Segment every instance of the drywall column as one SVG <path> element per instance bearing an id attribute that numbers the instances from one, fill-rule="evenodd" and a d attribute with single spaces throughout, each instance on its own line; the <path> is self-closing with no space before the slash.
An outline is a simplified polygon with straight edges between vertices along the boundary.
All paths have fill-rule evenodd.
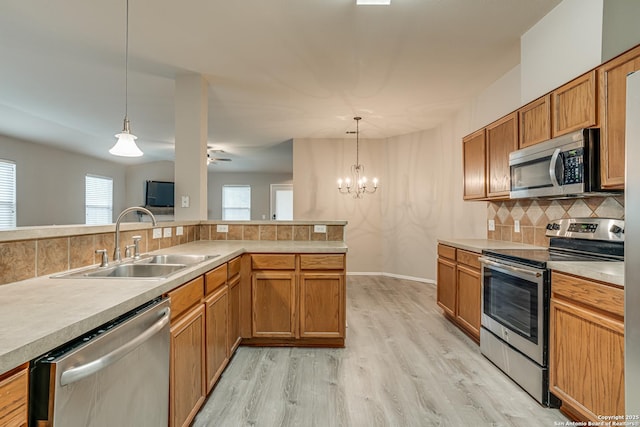
<path id="1" fill-rule="evenodd" d="M 206 80 L 200 74 L 181 74 L 176 77 L 175 90 L 175 220 L 207 220 L 207 170 L 206 151 L 207 147 L 208 89 Z"/>

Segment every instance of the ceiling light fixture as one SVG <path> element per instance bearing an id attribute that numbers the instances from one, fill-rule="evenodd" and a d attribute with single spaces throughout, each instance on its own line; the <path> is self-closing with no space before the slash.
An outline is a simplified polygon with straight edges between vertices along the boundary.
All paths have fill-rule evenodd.
<path id="1" fill-rule="evenodd" d="M 120 133 L 115 135 L 118 139 L 116 143 L 109 151 L 112 155 L 127 157 L 139 157 L 143 155 L 143 153 L 138 147 L 135 142 L 136 136 L 130 132 L 130 124 L 127 113 L 128 113 L 128 45 L 129 23 L 129 0 L 126 0 L 126 24 L 125 47 L 125 112 L 123 129 Z"/>
<path id="2" fill-rule="evenodd" d="M 356 133 L 356 163 L 350 167 L 351 175 L 343 179 L 342 178 L 338 179 L 338 189 L 341 194 L 351 194 L 355 198 L 362 198 L 367 193 L 374 193 L 378 187 L 378 179 L 373 177 L 373 189 L 368 185 L 366 176 L 364 176 L 364 166 L 359 163 L 359 122 L 362 117 L 354 117 L 356 124 L 356 132 L 346 132 L 349 134 Z M 353 184 L 357 185 L 354 188 Z"/>
<path id="3" fill-rule="evenodd" d="M 392 0 L 356 0 L 356 4 L 359 5 L 390 5 L 391 1 Z"/>

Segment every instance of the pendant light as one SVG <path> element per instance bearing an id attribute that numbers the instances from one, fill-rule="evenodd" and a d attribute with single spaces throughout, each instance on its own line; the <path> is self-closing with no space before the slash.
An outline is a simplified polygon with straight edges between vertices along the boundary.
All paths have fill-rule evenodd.
<path id="1" fill-rule="evenodd" d="M 125 113 L 123 126 L 123 130 L 119 133 L 115 135 L 118 139 L 116 143 L 109 151 L 112 155 L 127 157 L 139 157 L 143 155 L 143 153 L 138 147 L 135 142 L 136 136 L 130 132 L 130 123 L 127 115 L 128 111 L 128 46 L 129 24 L 129 0 L 126 0 L 126 25 L 125 48 Z"/>

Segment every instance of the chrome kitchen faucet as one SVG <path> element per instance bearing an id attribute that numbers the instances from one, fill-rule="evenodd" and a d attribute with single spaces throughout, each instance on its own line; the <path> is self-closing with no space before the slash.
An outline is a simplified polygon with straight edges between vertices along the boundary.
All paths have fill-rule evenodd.
<path id="1" fill-rule="evenodd" d="M 137 211 L 145 213 L 151 217 L 153 227 L 157 225 L 156 219 L 152 212 L 143 207 L 135 206 L 124 209 L 119 215 L 116 221 L 115 234 L 115 244 L 113 260 L 115 262 L 121 261 L 120 240 L 120 223 L 123 218 L 127 213 Z"/>

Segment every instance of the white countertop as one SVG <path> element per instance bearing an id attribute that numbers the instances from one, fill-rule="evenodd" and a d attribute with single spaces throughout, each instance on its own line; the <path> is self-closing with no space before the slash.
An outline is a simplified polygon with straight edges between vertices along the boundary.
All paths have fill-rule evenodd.
<path id="1" fill-rule="evenodd" d="M 44 276 L 0 286 L 0 374 L 5 372 L 77 337 L 147 302 L 245 252 L 261 253 L 347 253 L 345 242 L 287 241 L 197 241 L 153 252 L 162 253 L 220 255 L 214 259 L 189 267 L 166 279 L 142 279 L 52 278 Z"/>

